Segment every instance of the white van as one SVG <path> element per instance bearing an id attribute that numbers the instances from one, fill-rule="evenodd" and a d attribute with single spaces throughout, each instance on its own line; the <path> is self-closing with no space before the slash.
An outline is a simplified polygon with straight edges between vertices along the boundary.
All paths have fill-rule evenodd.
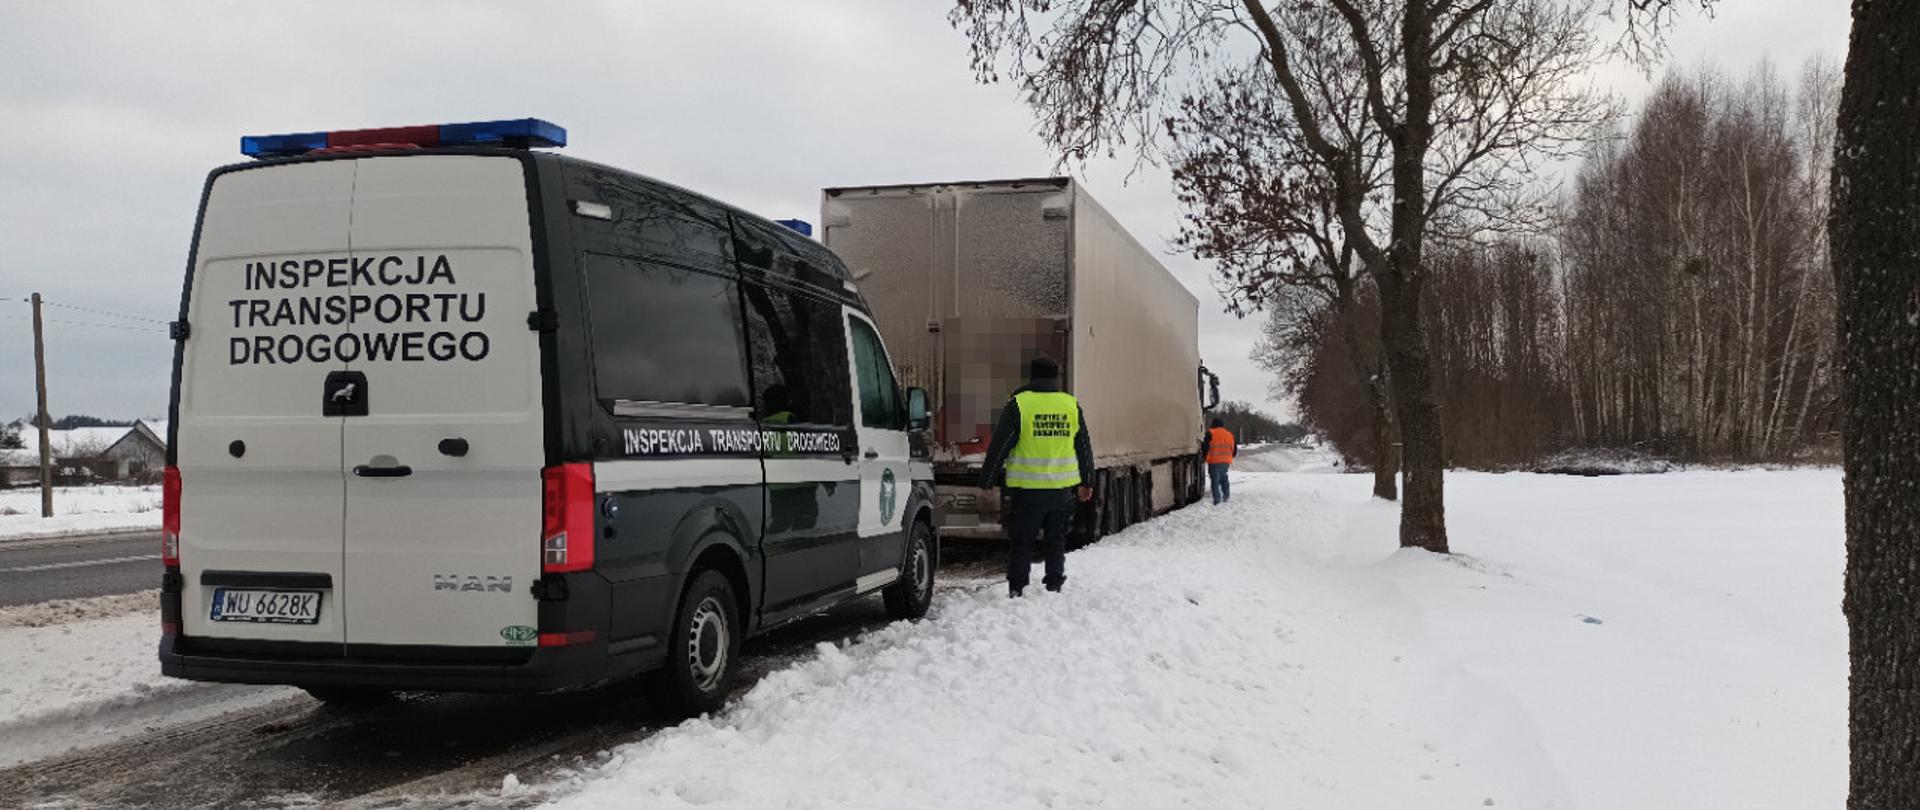
<path id="1" fill-rule="evenodd" d="M 918 618 L 928 609 L 938 551 L 930 466 L 915 431 L 927 423 L 924 393 L 900 390 L 865 304 L 839 258 L 795 230 L 655 180 L 532 148 L 564 146 L 564 130 L 533 118 L 512 121 L 243 138 L 243 152 L 257 161 L 215 169 L 205 186 L 174 338 L 176 343 L 164 504 L 163 673 L 196 680 L 300 685 L 324 700 L 361 701 L 396 690 L 543 691 L 581 687 L 648 671 L 662 701 L 679 712 L 710 710 L 724 700 L 744 637 L 879 590 L 893 616 Z"/>

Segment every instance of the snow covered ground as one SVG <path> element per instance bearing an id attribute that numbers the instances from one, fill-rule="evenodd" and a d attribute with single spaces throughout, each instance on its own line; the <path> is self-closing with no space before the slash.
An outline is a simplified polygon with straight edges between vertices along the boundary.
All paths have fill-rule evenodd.
<path id="1" fill-rule="evenodd" d="M 38 488 L 0 490 L 0 541 L 72 534 L 126 530 L 159 530 L 161 517 L 161 488 L 157 486 L 101 486 L 61 487 L 55 489 L 55 517 L 48 519 L 41 518 L 41 494 Z"/>
<path id="2" fill-rule="evenodd" d="M 158 639 L 157 590 L 141 593 L 0 608 L 0 690 L 0 768 L 75 748 L 101 744 L 158 726 L 190 722 L 251 705 L 260 705 L 293 693 L 289 690 L 196 683 L 160 677 L 156 653 Z"/>
<path id="3" fill-rule="evenodd" d="M 562 807 L 1249 807 L 1787 808 L 1840 807 L 1845 795 L 1845 628 L 1839 609 L 1843 554 L 1840 475 L 1836 470 L 1678 473 L 1598 478 L 1520 474 L 1451 474 L 1447 482 L 1454 557 L 1395 549 L 1396 508 L 1369 500 L 1370 476 L 1236 472 L 1232 503 L 1197 506 L 1129 530 L 1070 557 L 1068 591 L 1009 601 L 998 585 L 943 594 L 930 621 L 893 624 L 769 675 L 720 715 L 688 722 L 609 752 L 605 765 L 527 783 L 499 773 L 514 801 L 553 796 Z M 0 766 L 286 698 L 288 689 L 191 684 L 158 677 L 151 594 L 0 610 Z"/>
<path id="4" fill-rule="evenodd" d="M 1242 807 L 1837 808 L 1845 797 L 1845 628 L 1839 609 L 1843 554 L 1840 474 L 1831 471 L 1693 472 L 1597 479 L 1521 474 L 1450 474 L 1448 511 L 1455 557 L 1395 549 L 1395 507 L 1368 500 L 1368 476 L 1237 474 L 1233 502 L 1218 508 L 1199 506 L 1135 528 L 1070 557 L 1068 591 L 1009 601 L 998 587 L 943 598 L 930 622 L 895 624 L 767 678 L 719 716 L 693 721 L 613 751 L 607 765 L 576 777 L 560 807 Z"/>
<path id="5" fill-rule="evenodd" d="M 1340 472 L 1337 453 L 1323 447 L 1282 444 L 1272 444 L 1255 447 L 1244 448 L 1234 462 L 1234 470 L 1244 472 L 1286 472 L 1319 473 Z"/>

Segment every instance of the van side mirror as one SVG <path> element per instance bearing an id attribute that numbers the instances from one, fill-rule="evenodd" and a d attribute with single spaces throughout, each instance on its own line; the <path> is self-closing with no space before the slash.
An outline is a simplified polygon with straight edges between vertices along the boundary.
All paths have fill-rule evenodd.
<path id="1" fill-rule="evenodd" d="M 907 389 L 908 413 L 908 427 L 912 430 L 919 430 L 926 429 L 930 424 L 930 412 L 927 394 L 925 390 L 917 387 L 911 387 Z"/>

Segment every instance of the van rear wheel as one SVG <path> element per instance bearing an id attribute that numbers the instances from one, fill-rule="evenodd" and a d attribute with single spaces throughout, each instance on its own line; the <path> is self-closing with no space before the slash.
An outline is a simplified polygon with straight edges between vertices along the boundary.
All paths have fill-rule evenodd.
<path id="1" fill-rule="evenodd" d="M 676 716 L 692 716 L 716 710 L 723 705 L 738 667 L 742 625 L 737 614 L 737 605 L 730 582 L 719 571 L 705 570 L 695 575 L 680 601 L 664 668 L 648 676 L 648 694 L 663 710 Z"/>
<path id="2" fill-rule="evenodd" d="M 926 523 L 915 520 L 909 533 L 907 555 L 900 578 L 883 591 L 883 601 L 889 616 L 895 619 L 919 619 L 927 613 L 933 597 L 936 559 L 933 554 L 930 528 Z"/>

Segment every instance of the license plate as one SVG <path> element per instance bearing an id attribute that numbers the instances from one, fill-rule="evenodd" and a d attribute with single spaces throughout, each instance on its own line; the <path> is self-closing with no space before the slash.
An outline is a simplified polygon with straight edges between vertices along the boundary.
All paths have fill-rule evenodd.
<path id="1" fill-rule="evenodd" d="M 318 623 L 321 592 L 314 591 L 260 590 L 217 588 L 213 593 L 209 619 L 213 621 L 311 625 Z"/>

